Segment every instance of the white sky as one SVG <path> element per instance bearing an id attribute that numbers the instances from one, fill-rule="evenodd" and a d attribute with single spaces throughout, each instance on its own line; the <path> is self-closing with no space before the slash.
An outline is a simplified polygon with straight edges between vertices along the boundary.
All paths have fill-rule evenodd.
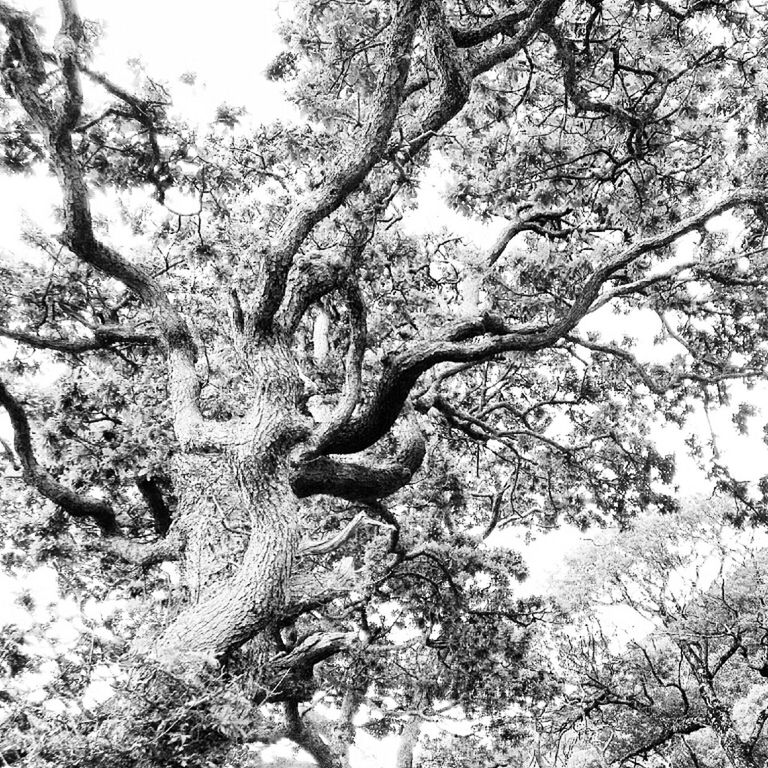
<path id="1" fill-rule="evenodd" d="M 290 10 L 290 2 L 283 0 L 245 3 L 240 0 L 218 0 L 214 3 L 191 0 L 78 0 L 81 16 L 103 23 L 105 32 L 93 67 L 111 74 L 117 81 L 129 58 L 140 58 L 153 76 L 171 82 L 188 72 L 196 72 L 207 87 L 207 93 L 198 88 L 194 100 L 180 106 L 191 119 L 194 113 L 202 119 L 222 102 L 242 105 L 263 119 L 270 119 L 286 110 L 280 95 L 280 86 L 269 82 L 263 76 L 264 70 L 281 48 L 276 28 L 280 18 Z M 59 20 L 57 0 L 15 0 L 15 6 L 38 13 L 45 28 L 55 33 Z"/>

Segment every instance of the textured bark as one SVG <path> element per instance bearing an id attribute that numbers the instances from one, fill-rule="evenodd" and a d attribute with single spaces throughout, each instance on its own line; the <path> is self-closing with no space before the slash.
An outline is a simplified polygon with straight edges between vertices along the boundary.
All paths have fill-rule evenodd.
<path id="1" fill-rule="evenodd" d="M 425 443 L 423 435 L 413 414 L 409 412 L 399 431 L 399 448 L 394 458 L 384 459 L 363 454 L 358 461 L 316 456 L 312 447 L 298 456 L 294 464 L 291 479 L 292 490 L 301 498 L 320 493 L 327 494 L 354 501 L 369 501 L 389 496 L 406 485 L 422 464 L 425 454 Z M 354 411 L 350 408 L 346 417 L 350 417 Z"/>
<path id="2" fill-rule="evenodd" d="M 254 636 L 276 617 L 285 604 L 298 543 L 299 505 L 289 485 L 288 452 L 307 431 L 298 416 L 298 402 L 302 387 L 295 361 L 288 350 L 277 343 L 241 350 L 243 374 L 251 385 L 254 405 L 242 421 L 229 425 L 216 448 L 199 449 L 193 442 L 175 461 L 173 475 L 179 502 L 175 527 L 185 544 L 184 573 L 191 603 L 166 630 L 158 641 L 157 654 L 166 661 L 195 656 L 217 659 Z"/>
<path id="3" fill-rule="evenodd" d="M 711 217 L 742 205 L 765 205 L 768 195 L 762 190 L 744 189 L 646 239 L 641 238 L 594 271 L 561 314 L 547 325 L 510 327 L 502 318 L 484 315 L 452 325 L 434 338 L 408 343 L 384 361 L 383 372 L 365 397 L 360 365 L 368 342 L 363 301 L 351 275 L 363 254 L 371 221 L 354 234 L 342 263 L 298 259 L 313 228 L 340 208 L 379 165 L 385 167 L 379 200 L 386 201 L 405 165 L 460 111 L 470 96 L 473 78 L 516 55 L 543 30 L 550 35 L 561 57 L 567 91 L 578 106 L 628 121 L 638 118 L 590 101 L 577 82 L 571 51 L 552 22 L 563 0 L 541 0 L 522 10 L 509 11 L 471 31 L 452 28 L 441 0 L 395 0 L 363 129 L 324 169 L 323 183 L 296 202 L 258 262 L 257 284 L 244 315 L 237 299 L 233 324 L 244 382 L 252 391 L 252 406 L 244 418 L 222 423 L 206 420 L 200 406 L 201 384 L 195 368 L 196 347 L 184 317 L 157 279 L 99 239 L 94 229 L 84 171 L 77 154 L 78 123 L 82 110 L 81 70 L 133 109 L 132 115 L 147 129 L 153 155 L 158 156 L 150 106 L 87 69 L 78 58 L 83 29 L 73 0 L 60 0 L 63 19 L 54 54 L 42 51 L 29 17 L 0 0 L 0 20 L 8 35 L 2 69 L 3 83 L 38 127 L 61 187 L 63 229 L 60 240 L 81 262 L 124 284 L 149 312 L 168 363 L 169 397 L 180 450 L 174 461 L 173 480 L 179 506 L 167 543 L 140 553 L 127 546 L 140 563 L 176 553 L 176 542 L 183 550 L 183 571 L 190 601 L 157 641 L 156 654 L 173 662 L 191 657 L 218 659 L 277 620 L 283 622 L 344 593 L 348 586 L 342 577 L 327 585 L 295 576 L 300 512 L 296 495 L 327 493 L 349 499 L 378 499 L 405 485 L 424 459 L 423 440 L 408 440 L 394 458 L 381 457 L 381 451 L 346 461 L 337 457 L 366 451 L 391 432 L 420 376 L 441 362 L 476 364 L 508 351 L 534 352 L 560 343 L 605 296 L 605 286 L 633 261 L 704 225 Z M 301 384 L 293 356 L 276 336 L 293 332 L 312 303 L 328 292 L 344 288 L 350 316 L 350 351 L 345 389 L 331 421 L 310 436 L 300 416 Z M 110 531 L 115 522 L 110 506 L 77 496 L 36 463 L 24 412 L 8 393 L 0 392 L 16 431 L 16 447 L 28 482 L 76 516 L 88 515 Z M 58 340 L 16 332 L 16 337 L 33 346 L 75 353 L 122 343 L 151 343 L 155 337 L 132 334 L 128 329 L 100 328 L 94 341 Z M 314 663 L 347 647 L 348 638 L 326 635 L 310 648 L 273 662 L 276 667 L 305 678 Z M 712 699 L 713 724 L 724 744 L 745 766 L 728 713 Z M 411 76 L 412 43 L 420 25 L 422 39 L 418 51 L 429 63 L 422 77 Z M 511 36 L 505 44 L 470 50 L 501 33 Z M 400 110 L 404 99 L 419 97 L 413 109 Z M 399 533 L 395 525 L 391 548 L 397 550 Z M 537 226 L 533 212 L 525 225 Z"/>
<path id="4" fill-rule="evenodd" d="M 300 746 L 314 758 L 320 768 L 348 768 L 349 763 L 345 756 L 337 752 L 323 740 L 313 726 L 302 718 L 295 702 L 288 702 L 285 706 L 288 737 Z"/>
<path id="5" fill-rule="evenodd" d="M 255 334 L 269 330 L 284 298 L 289 271 L 295 257 L 307 236 L 317 223 L 339 208 L 349 194 L 359 186 L 385 151 L 392 128 L 398 115 L 411 62 L 411 48 L 419 17 L 421 0 L 397 0 L 392 3 L 393 16 L 390 24 L 377 85 L 361 136 L 354 146 L 345 148 L 328 168 L 328 177 L 321 187 L 300 200 L 288 213 L 275 241 L 263 261 L 256 301 L 249 323 L 249 332 Z"/>

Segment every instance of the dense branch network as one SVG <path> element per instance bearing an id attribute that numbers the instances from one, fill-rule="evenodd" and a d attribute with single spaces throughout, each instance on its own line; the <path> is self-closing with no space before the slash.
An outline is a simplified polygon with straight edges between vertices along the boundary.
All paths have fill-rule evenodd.
<path id="1" fill-rule="evenodd" d="M 334 214 L 366 180 L 378 164 L 411 161 L 467 103 L 474 79 L 518 55 L 541 31 L 551 39 L 562 62 L 567 93 L 578 108 L 604 113 L 637 128 L 653 115 L 663 97 L 663 90 L 641 117 L 585 95 L 579 86 L 573 48 L 555 21 L 561 2 L 546 0 L 504 13 L 476 28 L 452 28 L 439 1 L 395 3 L 377 82 L 360 139 L 330 164 L 324 183 L 294 205 L 261 261 L 260 279 L 239 332 L 256 339 L 272 334 L 292 336 L 311 305 L 335 290 L 345 290 L 350 312 L 350 339 L 345 388 L 336 410 L 295 455 L 293 486 L 299 497 L 322 493 L 353 500 L 382 498 L 407 485 L 424 457 L 423 441 L 413 431 L 398 454 L 382 461 L 372 454 L 350 462 L 332 456 L 367 451 L 391 430 L 419 377 L 443 363 L 477 364 L 508 352 L 532 353 L 568 340 L 620 359 L 633 367 L 655 395 L 677 382 L 696 380 L 714 383 L 751 372 L 721 371 L 713 375 L 677 374 L 674 382 L 661 384 L 645 373 L 627 351 L 573 337 L 572 332 L 586 315 L 611 299 L 645 289 L 648 279 L 606 290 L 611 280 L 647 253 L 662 249 L 727 210 L 765 205 L 765 195 L 757 190 L 739 190 L 660 233 L 636 242 L 590 274 L 568 307 L 551 322 L 517 326 L 494 314 L 456 322 L 430 340 L 414 341 L 385 359 L 380 379 L 363 392 L 362 361 L 367 344 L 364 301 L 356 277 L 376 220 L 358 228 L 341 259 L 302 260 L 302 246 L 316 225 Z M 81 55 L 82 25 L 73 1 L 62 2 L 62 25 L 56 49 L 62 68 L 62 93 L 58 99 L 39 93 L 48 76 L 44 55 L 28 17 L 3 3 L 0 16 L 9 36 L 8 54 L 18 56 L 4 67 L 5 84 L 42 131 L 59 178 L 65 203 L 62 241 L 81 261 L 120 281 L 150 309 L 167 357 L 177 435 L 182 443 L 203 445 L 224 431 L 204 420 L 199 403 L 201 386 L 195 367 L 196 348 L 186 323 L 157 280 L 97 238 L 93 228 L 84 174 L 73 145 L 82 110 L 81 72 L 129 108 L 129 114 L 146 128 L 156 161 L 159 150 L 151 105 L 89 68 Z M 29 346 L 77 355 L 122 344 L 153 344 L 156 336 L 115 325 L 93 326 L 93 339 L 58 339 L 10 328 L 0 330 L 1 335 Z M 487 270 L 497 263 L 511 240 L 524 231 L 543 237 L 567 237 L 575 229 L 560 226 L 570 209 L 547 210 L 524 206 L 486 256 Z M 410 52 L 420 28 L 427 46 L 430 74 L 414 74 Z M 405 118 L 398 140 L 392 136 L 403 106 L 427 90 L 416 115 Z M 380 202 L 389 198 L 392 181 L 378 186 Z M 488 45 L 501 35 L 502 43 Z"/>
<path id="2" fill-rule="evenodd" d="M 463 597 L 439 551 L 423 544 L 407 550 L 408 533 L 379 501 L 408 486 L 425 459 L 426 445 L 418 420 L 437 413 L 472 440 L 515 448 L 516 439 L 532 440 L 567 462 L 602 439 L 628 454 L 615 434 L 596 434 L 574 446 L 537 432 L 525 412 L 492 404 L 478 414 L 451 404 L 440 392 L 441 383 L 505 356 L 585 351 L 624 365 L 656 397 L 692 381 L 703 386 L 764 374 L 759 370 L 694 358 L 694 368 L 662 376 L 648 371 L 628 349 L 576 333 L 581 322 L 609 303 L 636 299 L 678 277 L 695 259 L 650 275 L 643 262 L 724 213 L 752 209 L 759 214 L 768 203 L 764 188 L 740 186 L 686 216 L 653 220 L 631 233 L 593 216 L 577 222 L 569 200 L 527 201 L 515 206 L 500 237 L 476 264 L 484 281 L 503 268 L 513 239 L 523 237 L 561 244 L 565 262 L 582 258 L 598 240 L 580 240 L 611 230 L 623 236 L 585 259 L 572 284 L 529 320 L 515 315 L 515 295 L 506 298 L 509 314 L 498 308 L 441 318 L 430 333 L 412 332 L 392 351 L 371 363 L 366 354 L 377 341 L 369 328 L 369 292 L 362 276 L 390 206 L 428 150 L 460 122 L 463 109 L 487 86 L 484 75 L 497 75 L 534 45 L 547 46 L 562 84 L 563 113 L 574 106 L 578 119 L 598 117 L 633 139 L 662 118 L 658 114 L 676 75 L 645 76 L 653 83 L 631 107 L 586 90 L 578 65 L 590 40 L 580 50 L 561 18 L 562 0 L 540 0 L 496 15 L 473 27 L 455 25 L 443 0 L 395 0 L 383 29 L 376 76 L 359 130 L 322 169 L 321 180 L 295 201 L 248 264 L 255 275 L 248 296 L 231 289 L 233 354 L 247 377 L 266 359 L 273 378 L 259 380 L 249 416 L 233 416 L 227 407 L 209 412 L 201 405 L 204 389 L 198 369 L 198 341 L 175 296 L 149 271 L 99 238 L 90 207 L 87 169 L 77 150 L 79 141 L 95 123 L 84 118 L 82 80 L 100 87 L 120 103 L 119 114 L 144 128 L 155 169 L 163 164 L 154 104 L 129 92 L 88 66 L 82 25 L 73 0 L 61 0 L 62 23 L 54 54 L 43 51 L 30 17 L 0 1 L 0 19 L 8 39 L 2 69 L 4 85 L 38 129 L 61 188 L 63 220 L 62 243 L 77 260 L 121 284 L 151 317 L 151 332 L 115 323 L 88 326 L 89 338 L 60 336 L 11 326 L 0 328 L 0 336 L 34 348 L 69 355 L 158 346 L 166 356 L 170 407 L 180 451 L 194 469 L 213 463 L 220 452 L 239 459 L 258 435 L 266 435 L 270 460 L 258 466 L 270 479 L 286 465 L 292 499 L 323 495 L 366 504 L 390 531 L 381 580 L 408 577 L 450 591 L 458 605 Z M 292 520 L 285 524 L 288 546 L 268 545 L 284 556 L 283 579 L 274 589 L 276 606 L 261 615 L 247 607 L 249 581 L 235 597 L 247 618 L 212 646 L 219 658 L 270 624 L 288 623 L 350 595 L 354 578 L 331 570 L 326 583 L 305 564 L 314 557 L 335 555 L 360 532 L 360 514 L 337 533 L 302 545 Z M 318 424 L 297 408 L 284 420 L 278 409 L 301 401 L 300 395 L 275 393 L 282 367 L 287 367 L 304 323 L 319 303 L 334 301 L 343 311 L 344 367 L 329 418 Z M 270 659 L 274 700 L 285 701 L 289 735 L 330 766 L 326 745 L 302 720 L 291 694 L 309 684 L 313 666 L 356 645 L 353 632 L 330 630 L 308 636 Z M 107 534 L 117 530 L 114 506 L 67 489 L 35 459 L 30 424 L 21 402 L 0 383 L 0 401 L 14 427 L 16 452 L 26 482 L 74 517 L 94 519 Z M 104 549 L 142 567 L 182 556 L 187 542 L 176 531 L 157 488 L 147 477 L 137 485 L 154 518 L 155 533 L 168 538 L 145 545 L 137 541 L 107 542 Z M 626 763 L 672 738 L 698 730 L 699 721 L 681 721 L 622 758 Z M 313 248 L 315 234 L 334 223 L 344 235 L 334 249 Z M 253 565 L 268 560 L 258 548 L 264 519 L 251 518 Z M 493 419 L 503 411 L 522 424 L 514 431 L 495 426 Z M 439 574 L 406 573 L 404 567 L 426 559 Z M 493 497 L 488 536 L 499 522 L 502 492 Z M 679 11 L 658 1 L 661 11 L 679 21 L 696 10 Z M 415 393 L 417 382 L 431 371 L 434 375 L 425 391 Z M 167 180 L 151 178 L 162 202 Z M 273 490 L 279 515 L 290 504 Z M 626 163 L 638 160 L 635 146 Z M 250 497 L 255 516 L 263 511 Z M 361 598 L 348 609 L 361 611 Z"/>

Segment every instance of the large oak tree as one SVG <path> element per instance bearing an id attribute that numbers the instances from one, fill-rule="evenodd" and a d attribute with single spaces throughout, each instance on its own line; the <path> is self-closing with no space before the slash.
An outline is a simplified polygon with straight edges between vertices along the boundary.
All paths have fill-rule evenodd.
<path id="1" fill-rule="evenodd" d="M 113 728 L 88 720 L 78 747 L 47 743 L 33 759 L 100 764 L 211 764 L 243 742 L 288 735 L 324 765 L 343 765 L 354 713 L 373 696 L 398 702 L 384 727 L 406 726 L 406 744 L 440 702 L 493 713 L 515 699 L 547 695 L 540 677 L 522 663 L 539 605 L 516 597 L 514 583 L 526 573 L 518 554 L 490 546 L 501 526 L 627 521 L 640 509 L 672 511 L 673 459 L 650 439 L 655 421 L 683 424 L 696 403 L 726 402 L 731 381 L 754 383 L 766 373 L 765 19 L 763 9 L 730 0 L 689 2 L 402 0 L 362 3 L 300 0 L 283 29 L 285 48 L 268 73 L 285 84 L 303 119 L 243 129 L 238 109 L 223 105 L 208 133 L 184 124 L 169 108 L 173 90 L 137 68 L 132 89 L 93 67 L 98 28 L 80 18 L 74 0 L 60 0 L 61 25 L 51 45 L 31 16 L 2 1 L 3 163 L 8 173 L 47 168 L 61 188 L 56 235 L 28 227 L 23 252 L 3 256 L 0 335 L 19 346 L 3 367 L 0 397 L 15 436 L 6 453 L 35 495 L 23 496 L 13 483 L 4 490 L 17 538 L 51 536 L 65 577 L 78 584 L 78 563 L 97 563 L 103 580 L 125 585 L 127 564 L 138 566 L 151 584 L 157 563 L 179 560 L 182 578 L 172 610 L 147 609 L 124 658 L 138 677 L 112 705 Z M 458 212 L 503 228 L 485 253 L 446 230 L 417 237 L 405 214 L 418 207 L 418 179 L 435 166 L 444 170 L 448 202 Z M 741 516 L 762 517 L 760 491 L 734 480 L 715 454 L 708 471 L 737 499 Z M 653 330 L 666 352 L 651 364 L 612 327 L 619 319 Z M 298 706 L 319 691 L 336 698 L 342 716 L 322 734 Z M 237 689 L 242 728 L 213 710 Z M 42 497 L 62 513 L 43 524 L 32 514 Z M 32 373 L 60 371 L 52 391 L 34 388 Z M 34 738 L 3 753 L 6 761 L 32 758 Z M 283 705 L 283 722 L 259 720 L 259 706 Z M 730 241 L 708 224 L 723 213 L 732 216 Z M 95 196 L 114 201 L 113 218 L 93 214 Z M 181 215 L 169 201 L 172 192 L 196 203 Z M 710 446 L 690 444 L 705 464 Z"/>

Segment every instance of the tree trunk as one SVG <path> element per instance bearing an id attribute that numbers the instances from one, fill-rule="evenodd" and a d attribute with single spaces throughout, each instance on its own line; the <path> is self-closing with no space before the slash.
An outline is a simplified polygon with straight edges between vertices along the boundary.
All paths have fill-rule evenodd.
<path id="1" fill-rule="evenodd" d="M 414 760 L 414 750 L 417 745 L 421 730 L 423 719 L 420 715 L 415 714 L 404 727 L 402 731 L 396 761 L 396 768 L 413 768 Z"/>
<path id="2" fill-rule="evenodd" d="M 163 662 L 188 664 L 220 658 L 248 640 L 270 623 L 284 605 L 298 542 L 299 504 L 289 485 L 288 453 L 306 431 L 297 406 L 302 387 L 297 366 L 290 351 L 277 344 L 242 351 L 243 382 L 247 383 L 252 407 L 241 420 L 223 425 L 214 442 L 191 443 L 174 461 L 174 483 L 179 500 L 176 525 L 185 544 L 184 577 L 189 593 L 189 605 L 168 627 L 157 642 L 157 655 Z"/>

